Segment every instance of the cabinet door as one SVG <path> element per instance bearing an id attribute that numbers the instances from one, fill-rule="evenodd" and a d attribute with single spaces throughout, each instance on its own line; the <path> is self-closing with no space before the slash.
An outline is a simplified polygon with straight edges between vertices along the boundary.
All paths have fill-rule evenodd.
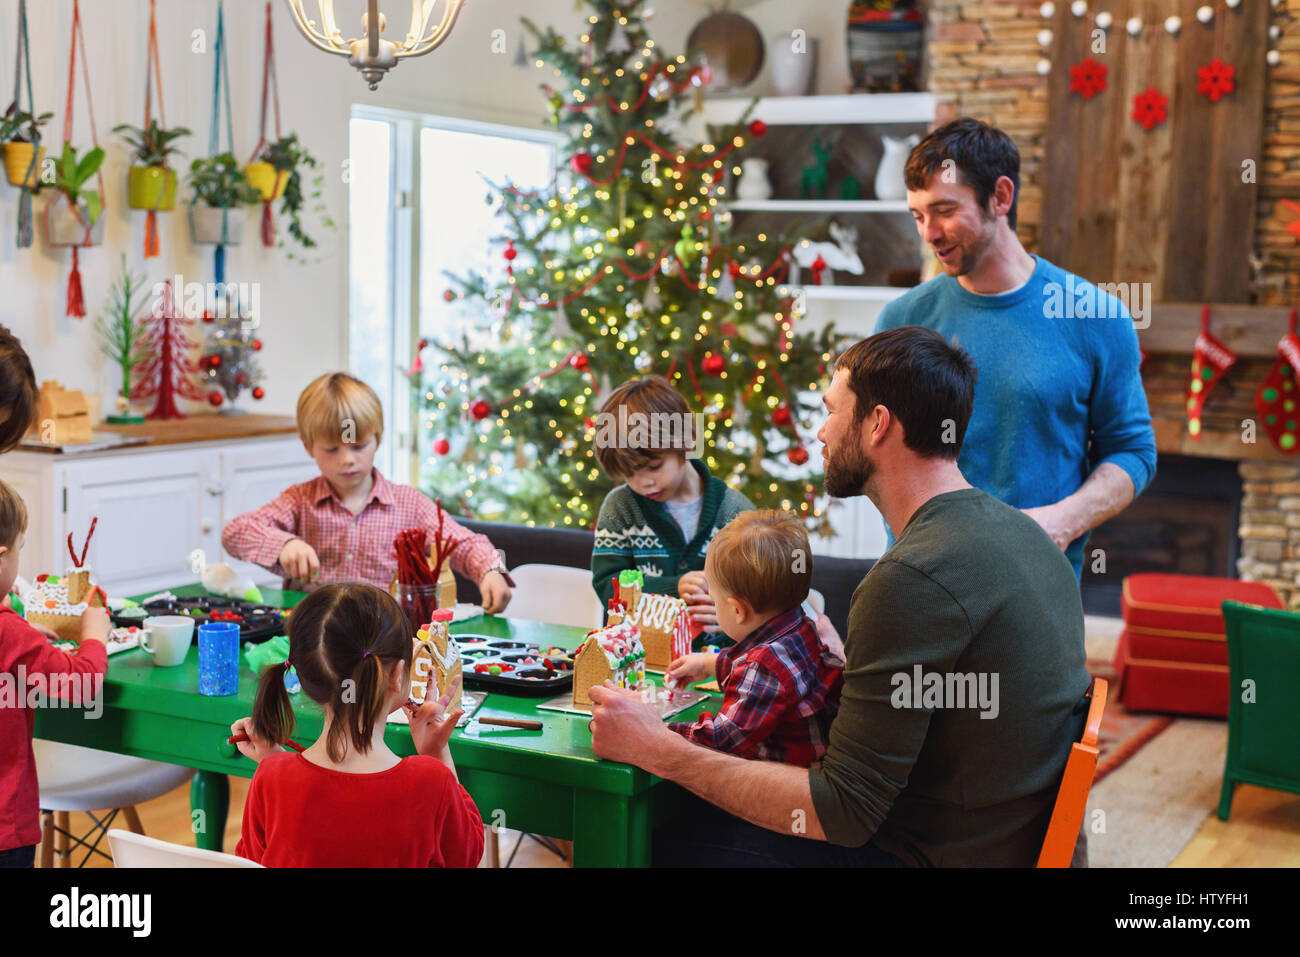
<path id="1" fill-rule="evenodd" d="M 314 462 L 307 454 L 297 436 L 246 444 L 221 451 L 222 508 L 220 522 L 222 528 L 239 514 L 256 509 L 278 497 L 287 487 L 316 478 L 320 474 Z M 220 549 L 220 530 L 218 528 L 216 550 L 211 553 L 209 560 L 215 562 L 217 554 L 239 572 L 248 575 L 258 584 L 280 587 L 281 579 L 259 566 L 234 559 Z"/>
<path id="2" fill-rule="evenodd" d="M 16 451 L 0 456 L 0 478 L 12 487 L 23 500 L 27 512 L 28 520 L 19 573 L 30 582 L 39 573 L 59 573 L 67 563 L 66 544 L 61 544 L 65 538 L 63 504 L 63 471 L 54 455 Z"/>
<path id="3" fill-rule="evenodd" d="M 176 586 L 195 579 L 187 566 L 188 553 L 202 544 L 204 511 L 216 512 L 218 502 L 210 487 L 214 456 L 192 449 L 182 451 L 115 456 L 70 465 L 67 470 L 68 502 L 65 522 L 79 553 L 93 517 L 99 518 L 86 558 L 93 570 L 95 579 L 110 595 L 128 595 Z"/>

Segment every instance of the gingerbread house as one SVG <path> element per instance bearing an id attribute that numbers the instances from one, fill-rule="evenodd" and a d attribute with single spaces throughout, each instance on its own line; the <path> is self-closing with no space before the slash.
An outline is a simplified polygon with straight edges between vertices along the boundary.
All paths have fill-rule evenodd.
<path id="1" fill-rule="evenodd" d="M 615 599 L 611 601 L 608 625 L 615 625 L 625 622 L 632 622 L 639 628 L 641 642 L 645 650 L 645 666 L 659 670 L 666 670 L 674 659 L 690 652 L 692 633 L 691 622 L 685 601 L 675 596 L 643 592 L 641 579 L 638 575 L 615 578 Z"/>
<path id="2" fill-rule="evenodd" d="M 628 622 L 590 633 L 574 657 L 573 701 L 574 705 L 590 705 L 589 689 L 608 680 L 612 680 L 617 687 L 638 690 L 644 686 L 646 655 L 637 626 Z"/>
<path id="3" fill-rule="evenodd" d="M 61 639 L 76 643 L 80 638 L 80 618 L 88 607 L 102 607 L 105 603 L 104 592 L 91 582 L 89 569 L 83 567 L 73 569 L 63 576 L 43 574 L 38 576 L 32 586 L 23 597 L 26 617 L 30 623 L 44 626 L 55 632 Z"/>
<path id="4" fill-rule="evenodd" d="M 92 426 L 89 402 L 82 391 L 66 390 L 56 380 L 49 380 L 41 384 L 37 402 L 37 415 L 30 434 L 40 442 L 50 445 L 85 443 L 91 441 Z"/>
<path id="5" fill-rule="evenodd" d="M 441 697 L 462 673 L 462 664 L 459 646 L 449 632 L 448 626 L 453 616 L 452 610 L 448 608 L 435 611 L 432 622 L 420 629 L 416 636 L 411 669 L 411 698 L 421 704 L 426 701 L 431 689 L 437 697 Z"/>

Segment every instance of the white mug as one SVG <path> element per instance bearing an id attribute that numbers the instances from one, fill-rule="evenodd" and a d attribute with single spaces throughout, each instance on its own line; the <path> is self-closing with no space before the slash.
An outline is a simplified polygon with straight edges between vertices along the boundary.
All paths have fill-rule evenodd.
<path id="1" fill-rule="evenodd" d="M 144 619 L 140 644 L 141 648 L 153 657 L 153 663 L 157 666 L 176 666 L 183 663 L 190 648 L 194 629 L 194 619 L 188 616 L 173 615 L 151 617 Z M 149 645 L 152 638 L 153 646 Z"/>

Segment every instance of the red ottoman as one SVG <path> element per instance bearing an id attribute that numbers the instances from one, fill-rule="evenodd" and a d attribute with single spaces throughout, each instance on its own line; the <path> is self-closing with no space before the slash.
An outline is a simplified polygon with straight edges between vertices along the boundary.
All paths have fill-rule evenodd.
<path id="1" fill-rule="evenodd" d="M 1119 681 L 1119 699 L 1128 710 L 1148 710 L 1217 717 L 1227 716 L 1229 683 L 1225 629 L 1220 606 L 1227 599 L 1274 608 L 1283 608 L 1282 600 L 1268 584 L 1209 577 L 1160 574 L 1139 574 L 1124 579 L 1122 609 L 1125 624 L 1114 662 Z"/>

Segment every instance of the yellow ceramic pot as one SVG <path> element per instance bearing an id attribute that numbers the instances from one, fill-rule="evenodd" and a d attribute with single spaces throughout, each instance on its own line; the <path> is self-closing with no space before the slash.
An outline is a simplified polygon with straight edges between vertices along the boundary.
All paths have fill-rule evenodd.
<path id="1" fill-rule="evenodd" d="M 7 176 L 10 183 L 15 186 L 35 187 L 39 180 L 41 166 L 45 153 L 45 148 L 41 146 L 33 164 L 32 159 L 35 148 L 32 143 L 10 142 L 3 145 L 3 153 Z"/>
<path id="2" fill-rule="evenodd" d="M 263 161 L 256 161 L 245 167 L 244 173 L 249 183 L 260 192 L 263 201 L 269 202 L 278 199 L 283 194 L 289 175 L 289 171 L 278 171 L 271 163 Z"/>
<path id="3" fill-rule="evenodd" d="M 128 185 L 128 204 L 132 209 L 170 211 L 174 208 L 177 180 L 177 175 L 174 170 L 161 166 L 132 166 L 129 172 Z"/>

